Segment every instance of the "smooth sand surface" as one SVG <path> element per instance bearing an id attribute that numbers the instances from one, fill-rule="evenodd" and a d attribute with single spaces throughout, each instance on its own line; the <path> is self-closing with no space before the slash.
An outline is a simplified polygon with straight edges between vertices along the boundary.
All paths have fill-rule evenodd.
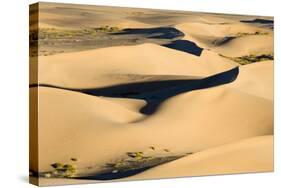
<path id="1" fill-rule="evenodd" d="M 39 83 L 47 84 L 64 87 L 75 88 L 92 88 L 133 82 L 144 81 L 144 75 L 168 75 L 173 76 L 175 75 L 182 76 L 205 77 L 234 68 L 237 64 L 218 55 L 208 51 L 203 51 L 200 57 L 154 44 L 147 43 L 134 46 L 123 46 L 104 48 L 80 52 L 68 53 L 44 57 L 45 56 L 39 57 Z M 146 64 L 144 67 L 144 60 Z"/>
<path id="2" fill-rule="evenodd" d="M 169 163 L 161 165 L 152 169 L 131 177 L 126 179 L 147 179 L 152 177 L 157 178 L 165 178 L 185 176 L 195 176 L 208 175 L 229 174 L 241 173 L 260 172 L 271 172 L 273 169 L 273 136 L 260 136 L 247 139 L 243 140 L 234 143 L 212 148 L 190 155 Z"/>
<path id="3" fill-rule="evenodd" d="M 141 108 L 145 106 L 148 103 L 144 100 L 137 99 L 121 98 L 115 98 L 107 97 L 103 97 L 103 99 L 110 101 L 119 105 L 135 112 L 139 112 Z"/>
<path id="4" fill-rule="evenodd" d="M 274 86 L 273 77 L 274 77 L 273 72 L 273 65 L 274 67 L 273 61 L 263 61 L 265 62 L 260 62 L 255 64 L 251 64 L 240 67 L 240 72 L 238 77 L 235 82 L 229 84 L 229 86 L 243 92 L 245 92 L 252 95 L 262 97 L 271 100 L 273 100 L 273 84 Z"/>
<path id="5" fill-rule="evenodd" d="M 213 50 L 217 52 L 226 56 L 234 57 L 238 57 L 247 55 L 252 54 L 257 55 L 268 54 L 272 54 L 273 52 L 273 36 L 271 35 L 254 35 L 250 36 L 247 36 L 241 37 L 234 39 L 223 45 L 218 47 L 215 47 Z"/>
<path id="6" fill-rule="evenodd" d="M 206 14 L 205 19 L 209 21 L 203 22 L 187 22 L 179 24 L 176 25 L 176 27 L 188 35 L 200 36 L 221 37 L 230 36 L 235 35 L 239 33 L 254 33 L 258 31 L 259 32 L 267 32 L 272 33 L 272 30 L 266 28 L 256 27 L 256 26 L 238 22 L 232 19 L 224 19 L 224 22 L 220 21 L 221 22 L 211 23 L 210 22 L 209 18 L 210 20 L 211 16 Z"/>

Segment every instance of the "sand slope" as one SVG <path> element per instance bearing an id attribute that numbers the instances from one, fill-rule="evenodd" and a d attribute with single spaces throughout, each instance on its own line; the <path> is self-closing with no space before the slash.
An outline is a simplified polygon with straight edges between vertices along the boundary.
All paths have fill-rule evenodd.
<path id="1" fill-rule="evenodd" d="M 268 54 L 273 53 L 273 33 L 271 29 L 263 28 L 256 26 L 228 20 L 228 22 L 215 24 L 192 22 L 188 23 L 184 23 L 176 25 L 176 28 L 180 30 L 185 33 L 184 39 L 188 40 L 193 41 L 203 48 L 207 48 L 217 53 L 232 57 L 237 57 L 245 55 L 254 54 Z M 225 38 L 235 36 L 242 33 L 247 34 L 253 34 L 257 32 L 262 33 L 267 33 L 264 35 L 252 35 L 237 37 L 219 46 L 216 45 L 216 41 L 221 40 Z"/>
<path id="2" fill-rule="evenodd" d="M 79 88 L 89 88 L 113 85 L 123 83 L 135 82 L 144 80 L 133 76 L 126 77 L 126 75 L 167 75 L 190 76 L 204 77 L 228 70 L 236 66 L 236 64 L 211 52 L 204 51 L 200 57 L 190 54 L 171 49 L 154 44 L 145 43 L 141 45 L 129 46 L 112 47 L 86 51 L 62 54 L 44 57 L 40 56 L 39 59 L 39 83 L 55 85 L 64 87 Z M 161 54 L 159 56 L 154 54 Z"/>
<path id="3" fill-rule="evenodd" d="M 246 55 L 255 54 L 253 55 L 272 54 L 273 52 L 273 36 L 271 35 L 251 35 L 253 36 L 248 36 L 240 37 L 236 38 L 221 46 L 213 48 L 213 50 L 217 52 L 226 56 L 234 57 L 238 57 Z"/>
<path id="4" fill-rule="evenodd" d="M 152 155 L 174 155 L 189 152 L 195 152 L 215 146 L 236 141 L 245 138 L 262 135 L 272 134 L 273 113 L 272 102 L 262 98 L 252 96 L 221 87 L 205 90 L 200 90 L 176 96 L 163 103 L 155 114 L 145 118 L 140 114 L 105 99 L 75 92 L 58 89 L 39 87 L 40 98 L 39 109 L 41 113 L 39 117 L 39 141 L 40 147 L 39 151 L 40 159 L 39 167 L 40 171 L 51 170 L 50 164 L 57 162 L 67 163 L 71 157 L 78 157 L 79 173 L 83 174 L 93 172 L 99 169 L 105 163 L 124 156 L 126 152 L 133 151 L 143 151 L 147 154 Z M 157 148 L 153 153 L 147 151 L 151 145 Z M 162 151 L 165 148 L 170 150 L 169 154 Z M 223 115 L 225 118 L 218 122 L 217 119 Z M 209 135 L 216 135 L 215 138 Z M 88 169 L 89 165 L 93 168 Z M 61 150 L 65 150 L 62 154 Z"/>
<path id="5" fill-rule="evenodd" d="M 131 177 L 127 179 L 145 179 L 153 177 L 154 178 L 162 178 L 186 176 L 212 175 L 219 174 L 247 173 L 252 172 L 268 172 L 273 171 L 273 136 L 261 136 L 259 137 L 255 137 L 230 144 L 208 149 L 163 165 L 161 165 L 152 169 Z"/>
<path id="6" fill-rule="evenodd" d="M 273 103 L 269 100 L 239 92 L 235 90 L 224 88 L 227 86 L 222 86 L 214 88 L 194 91 L 176 96 L 164 101 L 155 113 L 139 123 L 140 129 L 145 126 L 149 127 L 150 130 L 154 129 L 157 130 L 159 136 L 168 137 L 173 140 L 173 143 L 168 143 L 166 145 L 172 148 L 176 147 L 174 143 L 180 143 L 180 150 L 197 151 L 213 146 L 253 136 L 268 134 L 272 134 L 273 116 Z M 152 136 L 151 141 L 155 143 Z M 216 135 L 215 138 L 209 135 Z M 218 130 L 221 134 L 216 134 Z"/>
<path id="7" fill-rule="evenodd" d="M 265 62 L 261 62 L 247 65 L 243 66 L 240 67 L 240 71 L 238 77 L 235 82 L 229 84 L 229 86 L 243 92 L 245 92 L 252 95 L 262 97 L 271 100 L 273 100 L 273 82 L 273 66 L 274 66 L 272 61 L 263 61 Z"/>

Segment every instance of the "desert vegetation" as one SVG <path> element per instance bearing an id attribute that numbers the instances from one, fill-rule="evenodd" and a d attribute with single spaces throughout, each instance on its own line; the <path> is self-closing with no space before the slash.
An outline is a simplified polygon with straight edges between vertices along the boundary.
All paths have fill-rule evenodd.
<path id="1" fill-rule="evenodd" d="M 88 37 L 94 37 L 99 34 L 104 33 L 112 33 L 121 31 L 121 28 L 115 27 L 106 26 L 102 26 L 100 27 L 92 28 L 88 28 L 72 30 L 63 29 L 49 28 L 40 28 L 38 31 L 34 30 L 30 32 L 30 38 L 31 42 L 34 41 L 38 40 L 57 39 L 71 38 Z"/>
<path id="2" fill-rule="evenodd" d="M 241 37 L 253 35 L 267 35 L 270 33 L 266 32 L 257 31 L 253 33 L 243 32 L 239 32 L 236 34 L 234 35 L 237 37 Z"/>
<path id="3" fill-rule="evenodd" d="M 263 61 L 272 60 L 274 59 L 274 55 L 272 54 L 266 54 L 256 55 L 252 54 L 239 57 L 230 57 L 220 54 L 219 55 L 221 56 L 234 61 L 237 63 L 239 63 L 241 65 L 246 65 L 252 63 L 259 62 Z"/>

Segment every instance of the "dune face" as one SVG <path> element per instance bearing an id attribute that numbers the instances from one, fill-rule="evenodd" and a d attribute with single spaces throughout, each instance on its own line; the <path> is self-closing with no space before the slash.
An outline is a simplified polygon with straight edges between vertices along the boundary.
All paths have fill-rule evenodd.
<path id="1" fill-rule="evenodd" d="M 273 170 L 273 149 L 272 151 L 273 137 L 271 136 L 261 136 L 248 139 L 242 140 L 238 142 L 208 149 L 177 160 L 166 164 L 161 165 L 152 169 L 131 177 L 127 179 L 146 179 L 154 176 L 154 178 L 165 178 L 183 176 L 193 176 L 208 175 L 227 174 L 242 173 L 257 172 L 257 168 L 262 172 L 267 172 Z M 243 155 L 243 160 L 239 159 Z M 251 163 L 247 162 L 251 159 Z"/>
<path id="2" fill-rule="evenodd" d="M 129 8 L 47 3 L 39 3 L 30 6 L 30 182 L 39 185 L 51 185 L 74 184 L 94 182 L 163 178 L 273 171 L 273 108 L 274 104 L 273 91 L 274 44 L 273 17 L 231 15 Z"/>

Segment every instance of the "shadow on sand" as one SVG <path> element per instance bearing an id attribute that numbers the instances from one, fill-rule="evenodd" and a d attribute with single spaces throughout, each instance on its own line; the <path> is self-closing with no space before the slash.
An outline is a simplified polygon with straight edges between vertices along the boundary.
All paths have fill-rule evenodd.
<path id="1" fill-rule="evenodd" d="M 39 86 L 50 87 L 75 91 L 90 95 L 99 96 L 122 98 L 143 99 L 148 103 L 139 111 L 142 113 L 148 115 L 153 114 L 157 109 L 160 104 L 167 99 L 181 93 L 189 92 L 195 90 L 208 88 L 218 86 L 229 83 L 233 82 L 237 77 L 239 73 L 239 68 L 237 67 L 230 70 L 207 77 L 202 79 L 182 80 L 171 80 L 159 81 L 145 82 L 124 84 L 107 87 L 102 88 L 90 89 L 74 89 L 48 85 L 44 84 L 39 84 Z M 30 87 L 37 87 L 37 85 L 30 85 Z"/>
<path id="2" fill-rule="evenodd" d="M 256 18 L 258 19 L 248 20 L 240 20 L 240 22 L 245 23 L 260 25 L 262 27 L 264 27 L 272 29 L 274 28 L 274 21 L 272 20 L 264 19 Z"/>
<path id="3" fill-rule="evenodd" d="M 171 27 L 159 27 L 155 28 L 149 28 L 129 29 L 124 29 L 122 32 L 116 33 L 111 34 L 117 36 L 123 35 L 121 36 L 130 36 L 141 37 L 147 39 L 158 39 L 156 40 L 150 40 L 150 42 L 155 43 L 156 43 L 165 47 L 184 52 L 194 55 L 199 56 L 201 55 L 203 49 L 198 46 L 193 42 L 186 40 L 179 40 L 185 36 L 185 34 L 179 30 L 175 28 Z"/>
<path id="4" fill-rule="evenodd" d="M 272 24 L 275 22 L 273 20 L 261 19 L 256 19 L 252 20 L 241 20 L 240 22 L 247 23 L 251 23 L 266 24 Z"/>
<path id="5" fill-rule="evenodd" d="M 128 170 L 121 172 L 123 171 L 116 173 L 108 172 L 95 175 L 89 176 L 77 177 L 76 179 L 94 180 L 112 180 L 117 179 L 124 178 L 138 174 L 147 170 L 155 166 L 150 166 L 152 167 L 147 167 L 136 169 Z"/>
<path id="6" fill-rule="evenodd" d="M 196 45 L 196 43 L 186 40 L 176 40 L 174 41 L 170 42 L 172 43 L 161 45 L 172 49 L 173 49 L 181 51 L 192 54 L 198 56 L 200 56 L 203 50 L 203 48 L 200 48 L 200 47 Z"/>
<path id="7" fill-rule="evenodd" d="M 140 35 L 146 38 L 157 39 L 174 39 L 180 37 L 184 37 L 184 33 L 172 27 L 157 27 L 155 28 L 145 28 L 129 29 L 125 29 L 121 32 L 111 34 L 114 35 Z"/>

